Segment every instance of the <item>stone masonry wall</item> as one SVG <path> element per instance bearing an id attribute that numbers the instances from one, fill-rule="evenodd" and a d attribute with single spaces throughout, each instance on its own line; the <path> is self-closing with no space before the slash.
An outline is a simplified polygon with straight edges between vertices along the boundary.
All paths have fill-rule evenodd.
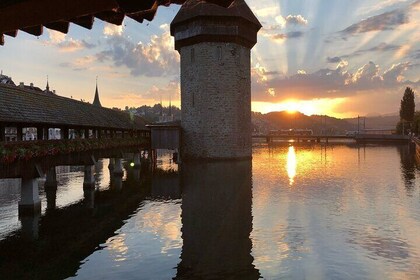
<path id="1" fill-rule="evenodd" d="M 250 49 L 234 43 L 215 43 L 200 43 L 190 46 L 182 47 L 180 51 L 181 57 L 181 96 L 183 139 L 182 147 L 184 158 L 208 158 L 212 159 L 235 158 L 251 158 L 251 91 L 250 68 Z"/>

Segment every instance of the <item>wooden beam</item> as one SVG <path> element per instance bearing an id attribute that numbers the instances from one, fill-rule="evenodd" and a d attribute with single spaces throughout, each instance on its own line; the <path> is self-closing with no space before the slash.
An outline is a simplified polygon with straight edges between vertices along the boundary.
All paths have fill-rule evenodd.
<path id="1" fill-rule="evenodd" d="M 119 8 L 119 6 L 116 0 L 62 0 L 58 2 L 57 0 L 29 0 L 18 3 L 0 9 L 0 33 L 3 33 L 14 30 L 33 26 L 42 25 L 49 22 L 65 21 L 83 16 L 95 14 L 102 11 L 115 10 Z"/>
<path id="2" fill-rule="evenodd" d="M 69 30 L 69 25 L 71 24 L 67 21 L 57 21 L 59 22 L 54 22 L 46 24 L 44 26 L 50 29 L 54 30 L 67 34 Z"/>
<path id="3" fill-rule="evenodd" d="M 4 142 L 5 140 L 5 126 L 4 124 L 0 124 L 0 142 Z"/>
<path id="4" fill-rule="evenodd" d="M 41 25 L 36 25 L 38 26 L 34 26 L 23 28 L 21 30 L 32 35 L 39 36 L 41 36 L 43 32 L 43 26 Z"/>
<path id="5" fill-rule="evenodd" d="M 92 16 L 82 16 L 84 17 L 80 17 L 69 20 L 75 24 L 90 30 L 91 29 L 92 29 L 94 21 L 94 17 Z"/>
<path id="6" fill-rule="evenodd" d="M 144 0 L 140 1 L 136 0 L 117 0 L 118 3 L 123 12 L 128 13 L 133 13 L 145 10 L 151 9 L 154 5 L 158 4 L 156 0 Z"/>
<path id="7" fill-rule="evenodd" d="M 153 20 L 154 17 L 156 13 L 158 7 L 158 3 L 156 1 L 153 6 L 148 10 L 142 11 L 136 13 L 128 14 L 126 15 L 140 23 L 142 23 L 144 20 L 145 19 L 149 21 Z"/>
<path id="8" fill-rule="evenodd" d="M 15 31 L 5 32 L 5 35 L 12 37 L 16 37 L 18 32 L 18 30 L 13 30 Z"/>
<path id="9" fill-rule="evenodd" d="M 95 14 L 95 17 L 107 22 L 110 23 L 117 25 L 121 25 L 124 19 L 125 15 L 124 13 L 112 11 L 106 11 L 99 13 Z"/>
<path id="10" fill-rule="evenodd" d="M 206 2 L 208 2 L 221 6 L 225 7 L 229 7 L 232 4 L 233 0 L 206 0 Z"/>
<path id="11" fill-rule="evenodd" d="M 149 10 L 147 11 L 141 12 L 129 14 L 127 14 L 127 16 L 135 20 L 140 23 L 144 23 L 143 22 L 145 19 L 149 21 L 151 21 L 154 17 L 156 13 L 156 10 Z"/>

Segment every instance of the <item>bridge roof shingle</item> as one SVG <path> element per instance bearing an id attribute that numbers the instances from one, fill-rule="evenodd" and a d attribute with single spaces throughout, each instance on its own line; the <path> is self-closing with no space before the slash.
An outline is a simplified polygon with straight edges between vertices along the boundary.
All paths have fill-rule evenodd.
<path id="1" fill-rule="evenodd" d="M 124 129 L 147 130 L 145 121 L 141 118 L 136 116 L 132 117 L 127 113 L 97 106 L 87 103 L 56 95 L 43 93 L 13 85 L 0 84 L 0 123 L 6 124 L 9 123 L 31 125 L 48 125 L 51 127 L 67 126 L 72 127 L 92 127 L 112 129 Z"/>

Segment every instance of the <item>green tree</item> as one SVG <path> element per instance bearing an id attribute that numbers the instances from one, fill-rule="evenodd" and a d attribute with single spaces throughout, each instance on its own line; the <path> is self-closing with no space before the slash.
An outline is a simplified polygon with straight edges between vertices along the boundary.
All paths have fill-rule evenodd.
<path id="1" fill-rule="evenodd" d="M 415 110 L 414 91 L 409 87 L 407 87 L 404 93 L 403 98 L 401 101 L 400 110 L 400 117 L 402 121 L 411 122 L 413 121 Z"/>
<path id="2" fill-rule="evenodd" d="M 415 110 L 414 91 L 409 87 L 407 87 L 402 98 L 400 106 L 400 121 L 397 125 L 397 133 L 400 134 L 405 134 L 411 130 L 412 130 L 412 126 L 411 125 L 413 121 L 414 117 Z"/>

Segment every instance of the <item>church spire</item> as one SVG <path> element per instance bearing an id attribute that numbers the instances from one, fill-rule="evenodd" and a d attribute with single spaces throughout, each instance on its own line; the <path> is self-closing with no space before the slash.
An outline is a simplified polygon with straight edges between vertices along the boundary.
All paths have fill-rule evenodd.
<path id="1" fill-rule="evenodd" d="M 49 92 L 50 90 L 49 86 L 48 75 L 47 76 L 47 81 L 46 88 L 46 92 Z"/>
<path id="2" fill-rule="evenodd" d="M 98 86 L 98 77 L 96 77 L 96 86 L 95 95 L 93 103 L 94 106 L 102 107 L 99 99 Z"/>

